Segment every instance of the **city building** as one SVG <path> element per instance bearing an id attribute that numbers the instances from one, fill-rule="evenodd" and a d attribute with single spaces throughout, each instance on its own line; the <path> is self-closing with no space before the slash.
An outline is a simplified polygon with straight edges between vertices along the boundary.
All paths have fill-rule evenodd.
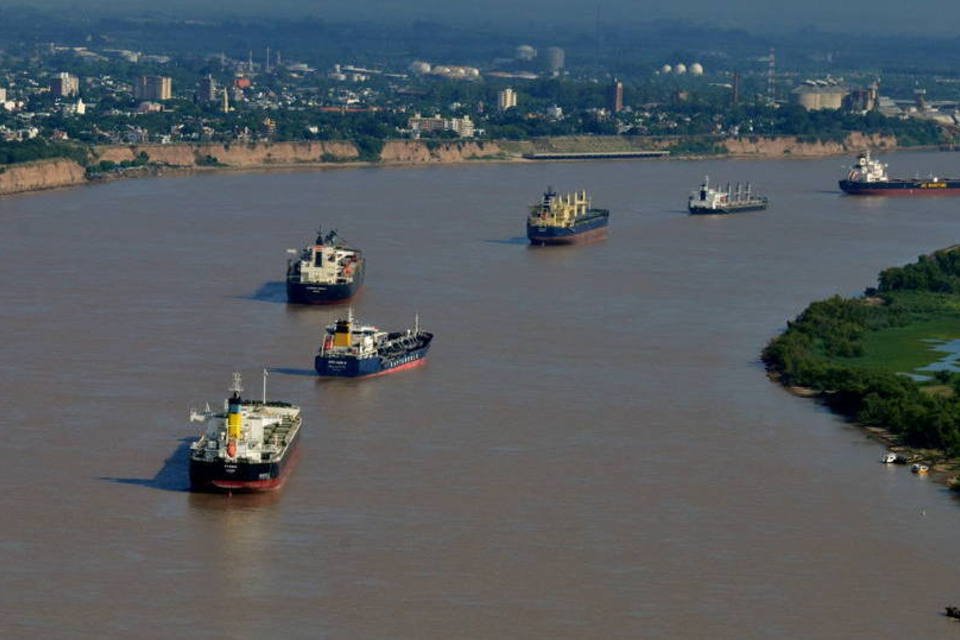
<path id="1" fill-rule="evenodd" d="M 4 102 L 7 100 L 7 96 L 6 89 L 2 87 L 0 87 L 0 103 Z"/>
<path id="2" fill-rule="evenodd" d="M 197 93 L 197 102 L 214 102 L 219 100 L 218 88 L 216 80 L 209 74 L 198 82 Z"/>
<path id="3" fill-rule="evenodd" d="M 608 90 L 608 107 L 612 113 L 618 113 L 622 111 L 624 107 L 623 100 L 623 84 L 619 79 L 614 79 Z"/>
<path id="4" fill-rule="evenodd" d="M 408 119 L 408 127 L 415 137 L 419 137 L 423 133 L 447 131 L 451 131 L 463 138 L 470 138 L 475 136 L 475 125 L 468 115 L 460 118 L 445 119 L 438 115 L 430 117 L 422 117 L 419 113 Z"/>
<path id="5" fill-rule="evenodd" d="M 78 94 L 79 90 L 79 79 L 75 76 L 64 72 L 56 75 L 53 79 L 50 86 L 51 92 L 54 96 L 63 98 L 72 97 Z"/>
<path id="6" fill-rule="evenodd" d="M 548 47 L 545 52 L 545 57 L 547 70 L 553 75 L 557 76 L 561 74 L 565 66 L 565 53 L 563 49 L 558 47 Z"/>
<path id="7" fill-rule="evenodd" d="M 504 111 L 517 106 L 517 93 L 511 88 L 507 88 L 498 92 L 498 108 L 502 111 Z"/>
<path id="8" fill-rule="evenodd" d="M 156 101 L 169 100 L 172 96 L 172 81 L 170 77 L 164 76 L 140 76 L 134 84 L 134 97 L 139 100 Z"/>

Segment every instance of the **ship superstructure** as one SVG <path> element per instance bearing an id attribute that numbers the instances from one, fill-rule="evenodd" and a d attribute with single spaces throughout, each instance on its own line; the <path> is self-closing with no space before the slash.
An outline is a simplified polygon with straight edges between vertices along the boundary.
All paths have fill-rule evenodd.
<path id="1" fill-rule="evenodd" d="M 286 279 L 288 302 L 299 304 L 327 304 L 345 301 L 352 297 L 364 283 L 365 261 L 361 251 L 348 247 L 343 243 L 334 229 L 326 234 L 319 230 L 314 244 L 306 246 L 300 253 L 297 259 L 288 260 Z M 297 254 L 296 250 L 290 249 L 288 253 Z"/>
<path id="2" fill-rule="evenodd" d="M 870 151 L 866 150 L 858 155 L 856 162 L 849 170 L 846 178 L 839 181 L 839 188 L 847 194 L 856 195 L 955 195 L 960 194 L 960 178 L 941 178 L 936 176 L 908 179 L 888 177 L 887 165 L 871 157 Z"/>
<path id="3" fill-rule="evenodd" d="M 767 197 L 753 193 L 750 183 L 743 185 L 739 182 L 734 186 L 728 183 L 724 189 L 710 186 L 709 175 L 697 190 L 691 193 L 688 199 L 688 209 L 691 214 L 725 214 L 766 209 L 768 205 Z"/>
<path id="4" fill-rule="evenodd" d="M 540 201 L 530 207 L 526 225 L 528 239 L 532 245 L 571 244 L 605 237 L 609 220 L 609 210 L 592 208 L 590 200 L 585 190 L 562 195 L 555 192 L 549 187 L 544 193 Z"/>
<path id="5" fill-rule="evenodd" d="M 423 363 L 433 338 L 433 334 L 420 330 L 418 317 L 413 329 L 397 332 L 385 332 L 374 326 L 355 324 L 351 310 L 346 319 L 341 319 L 326 328 L 324 338 L 315 360 L 315 368 L 319 376 L 344 377 L 362 377 L 380 375 L 413 367 Z"/>
<path id="6" fill-rule="evenodd" d="M 240 374 L 235 372 L 230 394 L 221 411 L 213 410 L 208 406 L 204 411 L 191 411 L 190 422 L 202 422 L 205 427 L 199 438 L 191 444 L 189 470 L 191 489 L 198 491 L 265 491 L 279 488 L 285 480 L 298 439 L 302 421 L 300 408 L 289 403 L 266 400 L 266 371 L 264 371 L 264 392 L 262 401 L 241 398 L 242 387 Z"/>

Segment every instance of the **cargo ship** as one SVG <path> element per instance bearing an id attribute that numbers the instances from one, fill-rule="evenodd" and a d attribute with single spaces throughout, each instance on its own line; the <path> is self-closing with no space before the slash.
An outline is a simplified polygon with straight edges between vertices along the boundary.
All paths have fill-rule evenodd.
<path id="1" fill-rule="evenodd" d="M 871 157 L 869 150 L 858 155 L 856 164 L 851 167 L 846 178 L 839 181 L 839 186 L 842 191 L 851 195 L 913 196 L 918 195 L 960 195 L 960 178 L 943 178 L 935 177 L 907 179 L 891 178 L 887 175 L 887 165 Z"/>
<path id="2" fill-rule="evenodd" d="M 738 183 L 733 187 L 728 183 L 725 188 L 717 188 L 710 186 L 709 177 L 705 177 L 704 181 L 697 190 L 691 193 L 688 200 L 688 209 L 691 214 L 728 214 L 749 211 L 764 210 L 769 206 L 767 197 L 754 194 L 750 184 L 742 185 Z"/>
<path id="3" fill-rule="evenodd" d="M 528 240 L 533 245 L 556 245 L 580 243 L 605 238 L 609 219 L 609 210 L 591 208 L 586 190 L 560 196 L 549 187 L 539 202 L 531 206 L 526 225 Z"/>
<path id="4" fill-rule="evenodd" d="M 418 317 L 413 329 L 399 332 L 384 332 L 373 326 L 356 326 L 351 312 L 346 319 L 341 319 L 326 328 L 324 339 L 315 360 L 315 368 L 319 376 L 332 377 L 370 377 L 399 371 L 423 364 L 433 338 L 433 334 L 420 330 Z"/>
<path id="5" fill-rule="evenodd" d="M 332 230 L 325 235 L 319 230 L 314 244 L 306 246 L 299 254 L 298 259 L 288 259 L 286 278 L 288 303 L 297 304 L 332 304 L 348 300 L 359 290 L 363 283 L 365 268 L 365 261 L 361 251 L 350 248 L 343 244 L 336 231 Z M 288 248 L 288 253 L 297 255 L 297 250 Z"/>
<path id="6" fill-rule="evenodd" d="M 288 403 L 266 400 L 266 371 L 264 371 L 264 392 L 262 401 L 241 398 L 242 389 L 240 373 L 234 373 L 231 395 L 225 401 L 222 411 L 211 410 L 209 406 L 203 411 L 190 411 L 190 421 L 205 423 L 205 429 L 190 447 L 189 473 L 191 489 L 195 491 L 250 492 L 275 490 L 282 486 L 292 465 L 292 459 L 298 442 L 301 423 L 301 408 Z"/>

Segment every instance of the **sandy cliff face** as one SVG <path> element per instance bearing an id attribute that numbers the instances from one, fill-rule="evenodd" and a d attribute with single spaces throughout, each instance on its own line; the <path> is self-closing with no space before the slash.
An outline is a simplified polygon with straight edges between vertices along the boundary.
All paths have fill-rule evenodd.
<path id="1" fill-rule="evenodd" d="M 159 163 L 177 167 L 189 167 L 219 164 L 240 168 L 246 168 L 268 165 L 291 165 L 309 163 L 346 161 L 357 160 L 358 152 L 354 145 L 348 142 L 312 141 L 307 142 L 251 143 L 209 144 L 185 145 L 178 144 L 164 145 L 149 144 L 139 145 L 97 147 L 96 152 L 98 160 L 107 160 L 115 162 L 132 161 L 142 153 L 146 154 L 150 163 Z"/>
<path id="2" fill-rule="evenodd" d="M 0 195 L 82 184 L 86 182 L 85 171 L 84 167 L 72 160 L 62 159 L 55 159 L 20 164 L 8 165 L 0 167 Z"/>
<path id="3" fill-rule="evenodd" d="M 452 163 L 472 160 L 498 158 L 505 155 L 503 150 L 494 142 L 464 142 L 460 141 L 442 142 L 434 142 L 410 140 L 387 141 L 381 153 L 381 161 L 385 163 Z"/>
<path id="4" fill-rule="evenodd" d="M 816 157 L 834 155 L 852 154 L 867 148 L 876 149 L 894 149 L 898 146 L 896 138 L 877 135 L 867 135 L 860 133 L 852 133 L 842 142 L 802 142 L 794 137 L 779 137 L 773 138 L 753 137 L 725 140 L 723 144 L 731 155 L 742 156 L 773 157 L 793 156 L 800 157 Z"/>

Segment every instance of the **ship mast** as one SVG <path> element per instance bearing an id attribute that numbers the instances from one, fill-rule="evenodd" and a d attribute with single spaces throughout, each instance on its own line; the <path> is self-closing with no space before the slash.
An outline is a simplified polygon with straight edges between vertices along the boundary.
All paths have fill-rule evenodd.
<path id="1" fill-rule="evenodd" d="M 233 372 L 233 380 L 229 391 L 235 392 L 238 395 L 243 391 L 241 374 L 238 372 Z"/>
<path id="2" fill-rule="evenodd" d="M 267 368 L 263 368 L 263 378 L 262 382 L 263 392 L 263 404 L 266 405 L 267 399 L 267 378 L 269 373 Z"/>

